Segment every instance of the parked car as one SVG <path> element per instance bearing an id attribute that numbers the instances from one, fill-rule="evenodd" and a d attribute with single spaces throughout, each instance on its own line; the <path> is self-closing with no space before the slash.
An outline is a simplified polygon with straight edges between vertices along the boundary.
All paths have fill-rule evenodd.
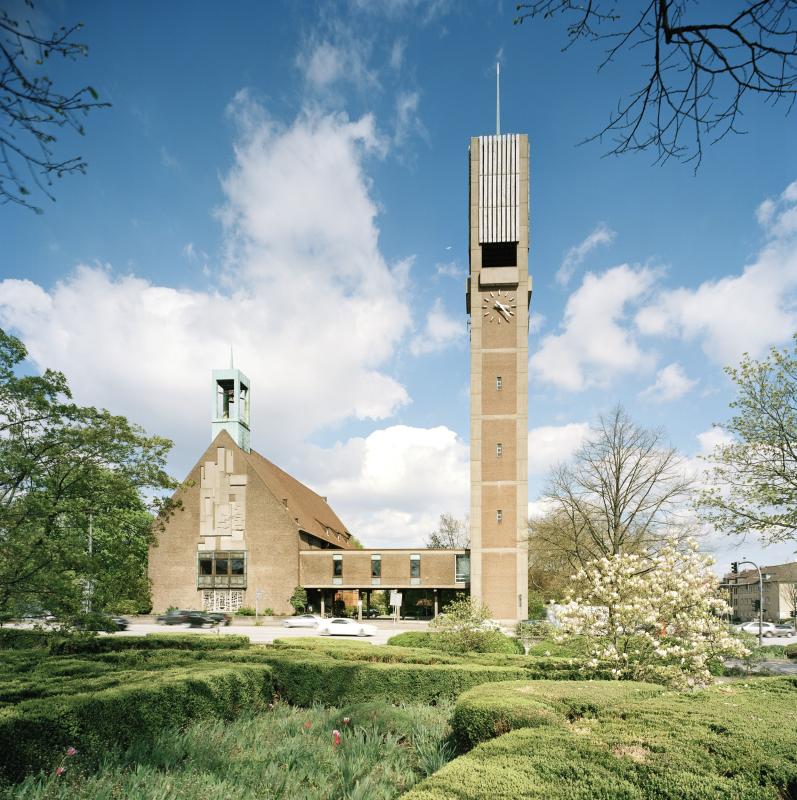
<path id="1" fill-rule="evenodd" d="M 372 625 L 358 622 L 357 620 L 346 618 L 332 618 L 323 620 L 318 626 L 318 630 L 321 635 L 339 635 L 358 636 L 362 637 L 367 636 L 374 636 L 377 632 L 377 628 Z"/>
<path id="2" fill-rule="evenodd" d="M 317 628 L 324 621 L 320 616 L 312 614 L 302 614 L 300 615 L 287 618 L 283 621 L 283 626 L 287 628 L 299 627 L 304 628 Z"/>
<path id="3" fill-rule="evenodd" d="M 157 622 L 163 624 L 169 625 L 180 624 L 185 624 L 188 620 L 189 611 L 173 609 L 163 614 L 157 616 Z"/>

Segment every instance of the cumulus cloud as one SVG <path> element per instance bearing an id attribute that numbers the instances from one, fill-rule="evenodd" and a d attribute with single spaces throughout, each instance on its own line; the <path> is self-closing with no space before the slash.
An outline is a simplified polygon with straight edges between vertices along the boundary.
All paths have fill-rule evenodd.
<path id="1" fill-rule="evenodd" d="M 528 434 L 528 467 L 530 475 L 544 475 L 556 464 L 569 459 L 581 445 L 589 432 L 589 424 L 585 422 L 577 422 L 558 426 L 542 426 L 531 429 Z"/>
<path id="2" fill-rule="evenodd" d="M 440 351 L 453 344 L 464 343 L 465 339 L 465 326 L 462 320 L 449 315 L 444 308 L 441 298 L 437 298 L 428 312 L 423 330 L 414 337 L 410 344 L 410 350 L 412 354 L 418 356 Z"/>
<path id="3" fill-rule="evenodd" d="M 440 514 L 448 512 L 460 517 L 467 513 L 469 505 L 469 446 L 446 426 L 424 428 L 396 425 L 375 431 L 366 437 L 357 437 L 331 448 L 310 448 L 305 464 L 312 463 L 320 493 L 329 497 L 330 502 L 355 535 L 370 546 L 420 546 L 429 532 L 435 529 Z"/>
<path id="4" fill-rule="evenodd" d="M 225 200 L 218 214 L 226 239 L 223 278 L 214 292 L 164 286 L 102 266 L 80 265 L 50 289 L 13 278 L 0 282 L 0 323 L 22 335 L 37 366 L 59 368 L 67 374 L 79 400 L 112 408 L 184 444 L 207 423 L 209 368 L 226 364 L 231 344 L 237 361 L 253 380 L 253 444 L 278 459 L 312 431 L 348 418 L 384 419 L 409 400 L 406 389 L 384 370 L 411 323 L 404 288 L 406 269 L 388 266 L 378 248 L 377 208 L 370 195 L 364 160 L 381 147 L 372 117 L 350 120 L 344 115 L 303 113 L 290 125 L 280 125 L 243 92 L 230 110 L 238 126 L 234 163 L 223 181 Z M 189 458 L 196 457 L 196 443 L 186 451 Z"/>
<path id="5" fill-rule="evenodd" d="M 582 263 L 589 253 L 599 246 L 611 244 L 616 236 L 616 232 L 601 221 L 582 242 L 572 247 L 566 252 L 561 265 L 555 276 L 557 283 L 563 286 L 568 284 L 577 268 Z"/>
<path id="6" fill-rule="evenodd" d="M 661 291 L 636 315 L 636 323 L 640 331 L 647 335 L 674 336 L 686 341 L 698 342 L 706 354 L 719 364 L 736 363 L 745 351 L 758 358 L 772 345 L 786 341 L 797 327 L 794 292 L 797 288 L 797 181 L 788 186 L 778 198 L 765 200 L 758 208 L 756 215 L 767 238 L 760 252 L 739 274 L 703 282 L 696 288 L 679 288 Z"/>
<path id="7" fill-rule="evenodd" d="M 675 361 L 658 371 L 654 383 L 638 394 L 641 398 L 660 403 L 672 401 L 680 398 L 689 392 L 699 382 L 695 379 L 690 379 L 686 374 L 682 366 Z"/>
<path id="8" fill-rule="evenodd" d="M 418 135 L 425 139 L 427 133 L 419 114 L 419 106 L 420 96 L 418 91 L 400 91 L 396 99 L 396 109 L 395 120 L 394 141 L 397 146 L 403 146 L 412 135 Z"/>
<path id="9" fill-rule="evenodd" d="M 356 35 L 338 20 L 334 20 L 323 33 L 316 31 L 302 46 L 296 58 L 296 64 L 302 72 L 308 89 L 317 94 L 325 94 L 335 90 L 337 86 L 345 84 L 352 85 L 360 91 L 377 87 L 379 83 L 376 72 L 369 66 L 370 46 L 367 39 Z"/>
<path id="10" fill-rule="evenodd" d="M 640 348 L 636 340 L 635 331 L 628 325 L 630 308 L 647 296 L 658 276 L 657 271 L 651 268 L 620 265 L 598 275 L 587 273 L 581 285 L 568 299 L 560 332 L 546 335 L 529 362 L 530 371 L 541 381 L 569 391 L 580 391 L 592 386 L 605 385 L 614 375 L 650 368 L 653 358 Z"/>

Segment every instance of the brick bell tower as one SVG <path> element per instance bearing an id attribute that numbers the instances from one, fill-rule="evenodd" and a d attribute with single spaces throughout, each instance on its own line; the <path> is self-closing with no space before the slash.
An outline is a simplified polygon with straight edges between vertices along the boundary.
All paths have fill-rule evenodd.
<path id="1" fill-rule="evenodd" d="M 529 236 L 529 146 L 527 134 L 472 137 L 469 152 L 469 274 L 466 291 L 466 308 L 470 317 L 471 475 L 471 596 L 487 605 L 494 618 L 511 623 L 528 617 L 527 577 L 528 457 L 528 335 L 531 282 L 528 270 Z"/>

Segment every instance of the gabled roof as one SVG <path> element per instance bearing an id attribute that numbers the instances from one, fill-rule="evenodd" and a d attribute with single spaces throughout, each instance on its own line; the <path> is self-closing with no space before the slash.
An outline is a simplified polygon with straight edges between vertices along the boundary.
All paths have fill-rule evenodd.
<path id="1" fill-rule="evenodd" d="M 287 501 L 286 513 L 297 522 L 300 529 L 339 548 L 348 548 L 351 535 L 344 524 L 328 504 L 324 498 L 258 453 L 254 449 L 248 453 L 239 447 L 226 431 L 221 431 L 212 445 L 218 447 L 220 438 L 225 437 L 224 447 L 235 447 L 279 502 Z"/>

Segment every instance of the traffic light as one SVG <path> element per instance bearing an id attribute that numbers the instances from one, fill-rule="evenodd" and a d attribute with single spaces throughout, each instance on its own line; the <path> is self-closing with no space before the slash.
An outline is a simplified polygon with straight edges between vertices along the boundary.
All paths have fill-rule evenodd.
<path id="1" fill-rule="evenodd" d="M 732 562 L 731 565 L 731 573 L 734 574 L 738 574 L 738 562 Z"/>

